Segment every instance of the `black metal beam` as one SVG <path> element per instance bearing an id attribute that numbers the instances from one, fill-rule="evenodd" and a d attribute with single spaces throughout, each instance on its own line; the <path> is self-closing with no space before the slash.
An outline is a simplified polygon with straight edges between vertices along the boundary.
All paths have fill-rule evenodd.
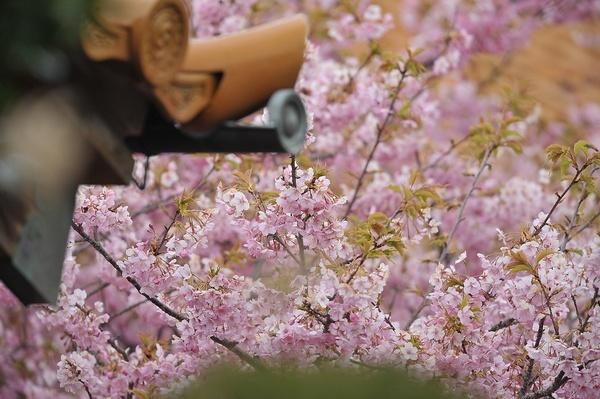
<path id="1" fill-rule="evenodd" d="M 14 266 L 11 258 L 0 249 L 0 280 L 24 305 L 28 305 L 38 303 L 48 302 L 43 296 L 18 269 Z"/>
<path id="2" fill-rule="evenodd" d="M 280 140 L 279 134 L 275 128 L 269 127 L 243 125 L 235 123 L 227 123 L 206 134 L 198 135 L 189 132 L 185 132 L 161 118 L 155 116 L 148 119 L 142 136 L 125 138 L 125 141 L 130 150 L 148 155 L 155 155 L 163 153 L 281 153 L 287 152 Z"/>

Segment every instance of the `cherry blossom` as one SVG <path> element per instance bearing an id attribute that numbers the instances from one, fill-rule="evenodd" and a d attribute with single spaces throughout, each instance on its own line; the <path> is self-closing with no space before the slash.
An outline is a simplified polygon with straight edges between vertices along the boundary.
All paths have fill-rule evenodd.
<path id="1" fill-rule="evenodd" d="M 145 397 L 176 393 L 209 368 L 225 362 L 244 370 L 284 367 L 302 371 L 325 365 L 356 368 L 368 372 L 381 367 L 395 367 L 424 378 L 437 378 L 450 389 L 491 398 L 595 398 L 600 387 L 600 262 L 598 169 L 600 165 L 600 105 L 591 103 L 572 107 L 560 120 L 548 117 L 519 92 L 507 98 L 469 78 L 463 71 L 473 54 L 495 52 L 506 58 L 539 26 L 592 17 L 600 12 L 596 1 L 404 1 L 401 10 L 386 10 L 369 1 L 299 0 L 285 2 L 193 0 L 193 30 L 198 37 L 223 35 L 300 11 L 310 16 L 313 29 L 296 89 L 308 110 L 310 129 L 305 149 L 295 156 L 264 154 L 162 156 L 149 159 L 136 155 L 135 178 L 147 186 L 79 188 L 58 303 L 25 308 L 0 284 L 0 398 Z M 396 20 L 411 31 L 411 48 L 394 54 L 384 50 L 381 40 Z M 264 111 L 247 119 L 261 125 L 267 119 Z"/>

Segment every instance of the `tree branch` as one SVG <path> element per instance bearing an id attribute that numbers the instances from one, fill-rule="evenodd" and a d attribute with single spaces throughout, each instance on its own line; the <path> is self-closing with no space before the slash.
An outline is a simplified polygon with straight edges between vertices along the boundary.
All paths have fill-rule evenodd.
<path id="1" fill-rule="evenodd" d="M 158 245 L 154 250 L 153 252 L 155 256 L 159 255 L 161 250 L 168 238 L 169 233 L 172 228 L 180 215 L 180 213 L 179 208 L 175 213 L 169 225 L 165 227 L 165 230 L 161 239 Z"/>
<path id="2" fill-rule="evenodd" d="M 508 318 L 510 319 L 503 320 L 499 322 L 493 326 L 488 330 L 491 332 L 496 332 L 501 330 L 512 326 L 518 324 L 517 320 L 513 318 Z"/>
<path id="3" fill-rule="evenodd" d="M 234 341 L 230 341 L 223 339 L 221 339 L 215 336 L 211 336 L 210 339 L 217 344 L 222 346 L 237 356 L 243 361 L 251 366 L 258 371 L 263 371 L 267 369 L 265 365 L 256 357 L 251 356 L 247 353 L 243 351 L 238 347 L 238 343 Z"/>
<path id="4" fill-rule="evenodd" d="M 360 73 L 371 61 L 377 53 L 377 49 L 374 45 L 373 39 L 369 43 L 370 47 L 370 51 L 368 55 L 365 59 L 357 69 L 355 73 L 350 77 L 350 79 L 344 88 L 344 91 L 349 91 L 354 85 L 356 79 Z"/>
<path id="5" fill-rule="evenodd" d="M 459 210 L 454 224 L 443 247 L 442 251 L 438 259 L 438 263 L 443 263 L 448 252 L 449 245 L 453 238 L 460 224 L 463 220 L 463 216 L 468 202 L 472 196 L 482 175 L 484 171 L 488 165 L 488 161 L 495 148 L 494 146 L 486 151 L 480 165 L 478 171 L 473 180 L 469 190 L 463 201 Z"/>
<path id="6" fill-rule="evenodd" d="M 534 364 L 534 360 L 528 357 L 529 358 L 528 365 L 526 369 L 524 369 L 523 380 L 523 385 L 519 393 L 519 399 L 525 398 L 525 395 L 531 386 L 533 382 L 532 377 L 532 373 Z M 534 348 L 538 348 L 543 334 L 543 330 L 544 324 L 546 317 L 544 317 L 539 321 L 538 328 L 535 344 L 534 343 Z"/>
<path id="7" fill-rule="evenodd" d="M 463 215 L 470 197 L 471 198 L 484 171 L 488 165 L 488 160 L 496 147 L 491 147 L 485 152 L 478 171 L 473 180 L 469 190 L 462 203 L 457 215 L 455 222 L 441 251 L 438 260 L 438 264 L 444 262 L 448 252 L 449 245 L 453 238 L 459 226 L 463 219 Z M 426 306 L 428 301 L 427 296 L 431 291 L 431 286 L 424 296 L 419 306 L 415 311 L 405 326 L 405 330 L 408 330 L 416 320 Z"/>
<path id="8" fill-rule="evenodd" d="M 453 152 L 457 148 L 462 144 L 468 141 L 468 139 L 472 137 L 472 132 L 459 140 L 451 143 L 448 149 L 441 154 L 433 161 L 429 164 L 422 168 L 422 171 L 426 171 L 430 169 L 435 168 L 442 160 Z"/>
<path id="9" fill-rule="evenodd" d="M 600 303 L 599 301 L 600 297 L 599 287 L 594 287 L 594 295 L 591 300 L 589 308 L 587 310 L 587 315 L 580 328 L 580 333 L 584 333 L 589 323 L 589 321 L 592 315 L 593 308 Z"/>
<path id="10" fill-rule="evenodd" d="M 575 297 L 572 293 L 571 295 L 571 298 L 574 305 L 575 310 L 578 321 L 580 326 L 580 331 L 583 327 L 583 322 L 580 311 L 579 310 L 576 298 Z"/>
<path id="11" fill-rule="evenodd" d="M 140 306 L 141 305 L 148 302 L 148 301 L 149 300 L 146 299 L 136 302 L 133 304 L 110 316 L 109 321 L 108 319 L 107 324 L 109 324 L 117 318 Z"/>
<path id="12" fill-rule="evenodd" d="M 551 320 L 555 335 L 559 337 L 559 329 L 558 324 L 554 316 L 554 313 L 551 304 L 551 298 L 546 289 L 546 288 L 537 273 L 536 271 L 533 275 L 535 279 L 539 284 L 547 306 L 549 311 L 549 315 Z"/>
<path id="13" fill-rule="evenodd" d="M 83 386 L 87 394 L 89 399 L 93 399 L 93 397 L 88 387 L 82 379 L 78 379 L 78 380 Z"/>
<path id="14" fill-rule="evenodd" d="M 102 291 L 111 285 L 108 283 L 103 283 L 88 293 L 87 292 L 87 296 L 88 298 Z"/>
<path id="15" fill-rule="evenodd" d="M 547 388 L 542 390 L 523 397 L 525 399 L 539 399 L 548 397 L 552 397 L 552 394 L 562 387 L 565 383 L 569 381 L 569 377 L 565 377 L 564 371 L 561 371 L 555 378 L 552 384 Z"/>
<path id="16" fill-rule="evenodd" d="M 86 234 L 81 225 L 72 222 L 72 228 L 102 256 L 117 272 L 119 276 L 123 276 L 123 272 L 116 261 L 103 247 L 100 243 L 96 241 Z M 178 313 L 162 302 L 155 298 L 150 296 L 142 291 L 141 285 L 132 277 L 125 277 L 141 295 L 165 313 L 179 321 L 187 320 L 184 316 Z"/>
<path id="17" fill-rule="evenodd" d="M 571 239 L 572 239 L 587 229 L 599 218 L 600 218 L 600 211 L 599 211 L 593 215 L 588 221 L 572 234 Z M 599 204 L 595 205 L 598 206 L 598 205 Z"/>
<path id="18" fill-rule="evenodd" d="M 357 199 L 359 192 L 362 187 L 369 166 L 381 141 L 382 136 L 385 130 L 392 119 L 392 117 L 395 113 L 395 107 L 404 83 L 404 81 L 407 75 L 407 70 L 401 70 L 401 78 L 394 92 L 392 100 L 386 116 L 381 126 L 379 126 L 375 143 L 368 156 L 362 171 L 358 179 L 354 192 L 343 217 L 345 220 L 351 212 L 354 205 Z"/>
<path id="19" fill-rule="evenodd" d="M 538 226 L 535 229 L 532 237 L 536 237 L 540 233 L 543 228 L 548 222 L 552 215 L 554 213 L 558 206 L 573 187 L 573 186 L 579 182 L 579 178 L 581 174 L 587 167 L 584 167 L 580 169 L 578 168 L 575 175 L 563 192 L 561 194 L 557 195 L 557 199 L 548 213 L 546 217 L 542 223 Z"/>
<path id="20" fill-rule="evenodd" d="M 323 314 L 312 308 L 311 304 L 307 301 L 304 301 L 303 305 L 300 309 L 311 315 L 317 319 L 323 326 L 323 333 L 329 333 L 330 326 L 335 322 L 328 313 Z"/>
<path id="21" fill-rule="evenodd" d="M 526 390 L 531 386 L 531 371 L 533 367 L 533 360 L 529 359 L 528 373 L 529 379 L 524 379 L 524 385 L 519 394 L 519 399 L 538 399 L 550 397 L 570 380 L 565 375 L 565 371 L 560 371 L 559 373 L 554 379 L 552 384 L 546 388 L 534 393 L 525 396 Z M 580 327 L 580 332 L 583 333 L 586 328 L 590 318 L 592 309 L 598 304 L 599 294 L 598 286 L 594 288 L 594 293 L 586 319 Z M 543 322 L 545 318 L 540 321 L 540 329 L 538 329 L 538 333 L 536 339 L 535 348 L 539 347 L 542 333 L 540 331 L 543 326 Z M 598 359 L 594 359 L 583 364 L 587 365 Z M 583 369 L 583 365 L 579 365 L 579 369 Z M 528 385 L 527 389 L 525 384 L 527 381 L 529 385 Z M 573 300 L 575 302 L 574 297 Z"/>
<path id="22" fill-rule="evenodd" d="M 352 272 L 346 281 L 346 284 L 350 284 L 366 260 L 368 256 L 368 252 L 372 250 L 376 250 L 384 246 L 385 245 L 385 241 L 381 242 L 377 242 L 377 239 L 373 244 L 373 245 L 372 249 L 371 249 L 362 255 L 358 256 L 354 258 L 348 262 L 347 263 L 351 264 L 351 263 L 356 260 L 360 260 L 359 261 L 356 267 Z"/>
<path id="23" fill-rule="evenodd" d="M 114 349 L 122 356 L 125 361 L 129 361 L 129 357 L 127 352 L 118 345 L 118 343 L 115 338 L 112 338 L 108 340 L 109 345 Z"/>
<path id="24" fill-rule="evenodd" d="M 298 242 L 300 262 L 299 262 L 303 272 L 306 273 L 306 263 L 305 250 L 303 238 L 302 234 L 298 233 L 296 236 Z M 292 184 L 296 189 L 297 185 L 297 169 L 296 158 L 292 154 L 291 159 Z"/>
<path id="25" fill-rule="evenodd" d="M 565 252 L 567 244 L 571 241 L 572 237 L 571 236 L 571 231 L 575 225 L 578 213 L 580 208 L 582 204 L 588 196 L 587 190 L 583 190 L 580 198 L 577 203 L 573 213 L 569 221 L 569 223 L 565 230 L 564 236 L 559 248 L 561 252 Z"/>
<path id="26" fill-rule="evenodd" d="M 291 258 L 301 267 L 302 267 L 302 263 L 297 257 L 282 240 L 277 233 L 276 233 L 268 235 L 271 237 L 277 242 L 281 245 Z"/>

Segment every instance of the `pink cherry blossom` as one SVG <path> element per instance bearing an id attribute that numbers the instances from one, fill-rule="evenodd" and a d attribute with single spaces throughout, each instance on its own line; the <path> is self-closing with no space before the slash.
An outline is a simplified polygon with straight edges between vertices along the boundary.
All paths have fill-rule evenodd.
<path id="1" fill-rule="evenodd" d="M 507 101 L 498 91 L 484 90 L 464 72 L 466 63 L 475 53 L 494 52 L 508 58 L 538 27 L 592 17 L 600 13 L 597 1 L 405 0 L 399 10 L 384 9 L 370 1 L 298 0 L 283 2 L 192 0 L 193 32 L 199 37 L 223 35 L 298 12 L 314 17 L 303 67 L 296 88 L 308 110 L 309 130 L 305 149 L 294 157 L 273 154 L 157 156 L 148 160 L 136 154 L 135 178 L 147 186 L 79 188 L 58 303 L 24 308 L 0 283 L 0 398 L 45 398 L 154 396 L 175 394 L 207 369 L 225 361 L 243 370 L 284 367 L 301 371 L 324 365 L 365 369 L 393 367 L 442 382 L 450 389 L 490 398 L 595 398 L 600 387 L 600 260 L 598 170 L 600 163 L 600 105 L 592 103 L 568 106 L 564 119 L 546 117 L 540 104 L 528 106 L 519 93 Z M 397 21 L 410 31 L 410 49 L 396 53 L 384 52 L 381 40 Z M 261 111 L 247 120 L 264 125 L 268 115 Z"/>

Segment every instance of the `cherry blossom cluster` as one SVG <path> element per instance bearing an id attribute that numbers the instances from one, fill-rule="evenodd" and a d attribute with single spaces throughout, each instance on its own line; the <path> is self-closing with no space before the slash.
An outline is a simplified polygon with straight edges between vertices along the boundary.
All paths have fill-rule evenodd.
<path id="1" fill-rule="evenodd" d="M 529 390 L 540 392 L 556 386 L 562 397 L 593 397 L 599 386 L 596 380 L 599 372 L 598 357 L 598 339 L 592 331 L 598 312 L 591 309 L 598 301 L 600 277 L 597 266 L 598 241 L 594 240 L 579 253 L 560 251 L 561 234 L 553 227 L 545 226 L 537 237 L 531 240 L 501 248 L 501 254 L 492 258 L 481 254 L 477 257 L 483 271 L 478 277 L 469 277 L 457 272 L 455 265 L 439 266 L 431 278 L 433 289 L 429 297 L 431 314 L 415 322 L 411 331 L 417 334 L 431 361 L 436 363 L 438 372 L 446 377 L 458 377 L 459 381 L 470 386 L 470 390 L 491 397 L 511 397 Z M 531 226 L 539 225 L 545 216 L 541 213 Z M 457 263 L 466 261 L 457 258 Z"/>
<path id="2" fill-rule="evenodd" d="M 134 178 L 146 184 L 126 187 L 83 187 L 79 190 L 58 304 L 24 307 L 0 285 L 0 398 L 82 397 L 147 398 L 176 393 L 208 368 L 224 362 L 245 370 L 287 368 L 306 370 L 328 365 L 357 368 L 367 373 L 387 366 L 443 381 L 449 389 L 489 398 L 594 398 L 600 386 L 600 197 L 598 175 L 600 164 L 600 104 L 573 105 L 560 119 L 546 116 L 542 107 L 515 87 L 509 92 L 483 90 L 482 83 L 468 79 L 463 69 L 473 54 L 487 50 L 505 55 L 524 43 L 535 27 L 589 17 L 600 12 L 595 1 L 404 1 L 401 10 L 388 10 L 367 0 L 226 1 L 194 0 L 191 5 L 196 36 L 222 35 L 302 10 L 310 16 L 313 29 L 297 89 L 308 111 L 310 130 L 304 151 L 294 156 L 268 154 L 137 157 Z M 396 20 L 411 30 L 414 47 L 400 53 L 388 53 L 380 41 Z M 487 85 L 502 73 L 501 67 L 487 78 Z M 253 123 L 262 123 L 265 115 L 255 115 Z"/>

